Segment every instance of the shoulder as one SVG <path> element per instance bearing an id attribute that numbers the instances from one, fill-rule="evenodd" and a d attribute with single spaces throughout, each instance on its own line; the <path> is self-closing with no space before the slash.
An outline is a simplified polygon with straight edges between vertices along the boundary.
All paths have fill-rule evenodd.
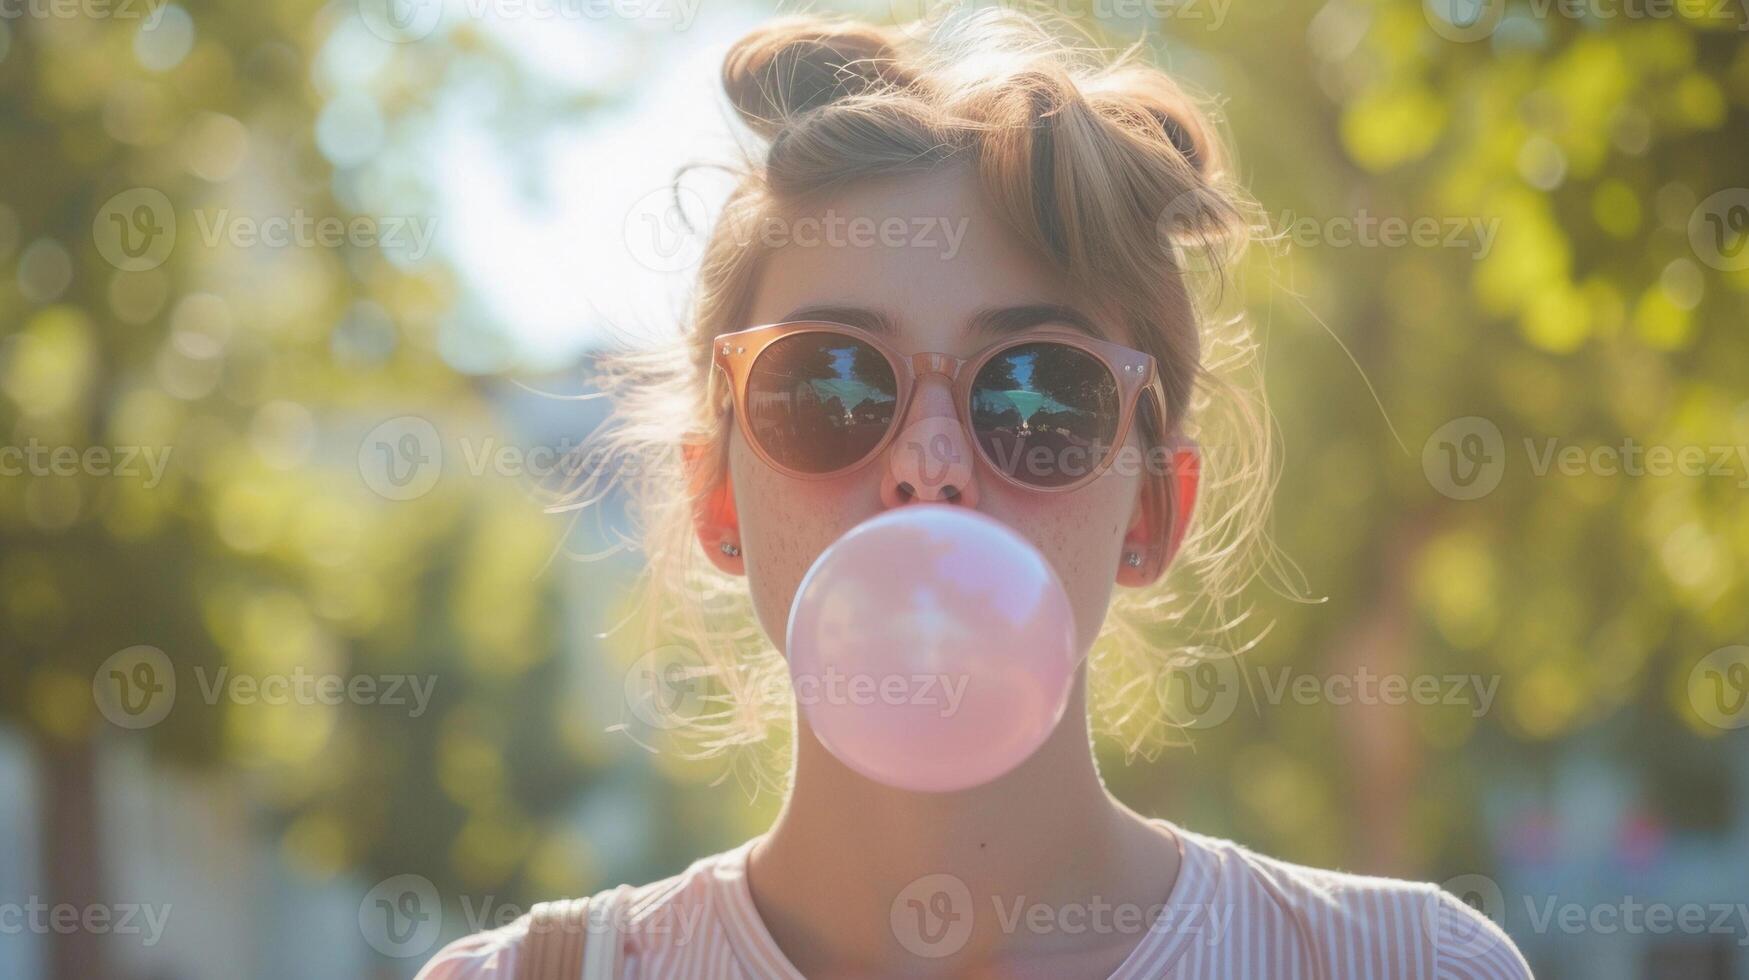
<path id="1" fill-rule="evenodd" d="M 516 975 L 518 955 L 527 939 L 530 916 L 525 914 L 512 923 L 497 929 L 480 932 L 455 940 L 440 950 L 416 975 L 415 980 L 508 980 Z"/>
<path id="2" fill-rule="evenodd" d="M 641 886 L 624 885 L 612 890 L 619 898 L 616 922 L 622 961 L 661 962 L 671 947 L 689 940 L 708 912 L 710 878 L 724 853 L 700 859 L 677 875 Z M 414 980 L 512 980 L 517 977 L 518 961 L 528 959 L 533 913 L 525 913 L 505 926 L 468 935 L 447 944 L 418 973 Z M 593 927 L 585 943 L 595 941 Z"/>
<path id="3" fill-rule="evenodd" d="M 1245 928 L 1289 932 L 1301 955 L 1324 965 L 1336 975 L 1418 976 L 1451 980 L 1515 980 L 1532 977 L 1527 964 L 1509 937 L 1489 918 L 1434 884 L 1315 868 L 1264 856 L 1233 842 L 1177 830 L 1186 836 L 1186 847 L 1199 847 L 1210 861 L 1222 907 L 1251 920 Z"/>

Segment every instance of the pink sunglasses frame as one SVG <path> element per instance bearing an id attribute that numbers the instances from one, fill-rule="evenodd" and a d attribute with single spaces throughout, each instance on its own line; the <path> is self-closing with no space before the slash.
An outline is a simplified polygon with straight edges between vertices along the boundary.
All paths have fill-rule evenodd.
<path id="1" fill-rule="evenodd" d="M 729 379 L 733 409 L 746 442 L 766 465 L 787 476 L 802 480 L 818 480 L 841 476 L 865 465 L 884 451 L 902 428 L 918 378 L 930 374 L 944 376 L 952 385 L 957 416 L 977 454 L 988 470 L 1009 484 L 1034 493 L 1065 493 L 1084 487 L 1110 466 L 1125 443 L 1143 392 L 1151 397 L 1157 432 L 1162 438 L 1169 430 L 1164 415 L 1165 398 L 1154 357 L 1143 352 L 1062 328 L 1045 328 L 1001 339 L 966 359 L 937 351 L 903 355 L 877 334 L 848 324 L 809 320 L 769 324 L 718 335 L 713 341 L 713 366 Z M 1076 481 L 1059 486 L 1045 487 L 1021 481 L 989 457 L 971 426 L 971 384 L 988 360 L 1011 348 L 1041 342 L 1059 343 L 1090 355 L 1108 369 L 1119 389 L 1119 412 L 1113 441 L 1101 459 Z M 769 454 L 753 432 L 745 408 L 746 390 L 752 367 L 767 348 L 783 338 L 806 333 L 827 333 L 849 337 L 878 351 L 890 364 L 898 386 L 894 418 L 877 444 L 866 455 L 843 467 L 822 473 L 807 473 L 782 465 Z"/>

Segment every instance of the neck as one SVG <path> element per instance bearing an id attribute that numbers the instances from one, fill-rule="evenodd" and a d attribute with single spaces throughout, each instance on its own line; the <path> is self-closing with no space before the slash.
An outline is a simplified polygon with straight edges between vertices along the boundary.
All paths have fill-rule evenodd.
<path id="1" fill-rule="evenodd" d="M 1003 955 L 1030 938 L 996 928 L 991 903 L 1062 906 L 1096 899 L 1156 904 L 1165 898 L 1176 872 L 1176 852 L 1169 839 L 1106 793 L 1095 766 L 1087 730 L 1083 676 L 1074 686 L 1064 718 L 1040 749 L 1010 773 L 982 786 L 952 793 L 918 793 L 882 786 L 849 769 L 829 754 L 798 716 L 793 787 L 772 829 L 754 848 L 748 873 L 763 920 L 800 969 L 809 956 L 821 976 L 830 962 L 889 967 L 906 954 L 894 936 L 888 915 L 895 902 L 929 875 L 951 875 L 965 885 L 975 905 L 977 926 L 965 952 L 972 958 Z"/>

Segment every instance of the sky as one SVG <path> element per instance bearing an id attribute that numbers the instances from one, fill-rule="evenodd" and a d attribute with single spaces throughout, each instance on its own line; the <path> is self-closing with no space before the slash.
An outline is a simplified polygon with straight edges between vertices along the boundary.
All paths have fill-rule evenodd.
<path id="1" fill-rule="evenodd" d="M 733 163 L 742 150 L 717 74 L 728 45 L 769 14 L 757 6 L 701 4 L 694 0 L 613 0 L 617 8 L 646 16 L 602 18 L 608 0 L 448 0 L 435 24 L 414 41 L 386 42 L 364 13 L 337 21 L 313 73 L 329 100 L 318 128 L 319 145 L 341 171 L 342 198 L 364 213 L 389 214 L 408 205 L 394 188 L 411 182 L 422 189 L 417 207 L 431 210 L 436 230 L 429 258 L 452 269 L 464 294 L 440 332 L 440 350 L 454 368 L 479 372 L 558 369 L 618 334 L 672 330 L 683 310 L 702 239 L 683 230 L 680 213 L 696 225 L 715 213 L 730 184 L 719 172 L 696 170 L 681 183 L 678 212 L 672 178 L 685 164 Z M 459 55 L 447 61 L 433 90 L 393 116 L 375 101 L 437 44 L 462 53 L 483 40 L 510 55 L 502 60 Z M 600 107 L 577 110 L 571 99 L 607 95 Z"/>

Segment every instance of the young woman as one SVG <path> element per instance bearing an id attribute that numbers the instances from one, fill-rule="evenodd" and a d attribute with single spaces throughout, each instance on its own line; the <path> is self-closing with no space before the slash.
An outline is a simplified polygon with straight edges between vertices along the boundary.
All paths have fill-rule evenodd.
<path id="1" fill-rule="evenodd" d="M 540 907 L 509 926 L 455 941 L 423 969 L 424 980 L 526 977 L 746 978 L 944 977 L 1133 980 L 1162 977 L 1528 977 L 1525 961 L 1495 924 L 1434 886 L 1299 867 L 1129 810 L 1104 789 L 1090 746 L 1089 715 L 1122 715 L 1111 727 L 1134 748 L 1134 718 L 1160 718 L 1162 683 L 1100 684 L 1101 669 L 1160 674 L 1177 662 L 1139 627 L 1173 617 L 1177 598 L 1157 587 L 1176 557 L 1214 592 L 1251 576 L 1228 565 L 1257 550 L 1258 448 L 1209 458 L 1204 513 L 1188 536 L 1203 465 L 1189 436 L 1218 391 L 1204 350 L 1234 343 L 1198 312 L 1190 271 L 1213 246 L 1243 238 L 1246 221 L 1209 121 L 1163 72 L 1134 63 L 1101 63 L 1022 16 L 987 13 L 910 31 L 804 17 L 776 21 L 741 40 L 726 57 L 723 83 L 739 115 L 767 143 L 712 230 L 685 349 L 672 360 L 645 359 L 625 370 L 619 439 L 673 465 L 640 467 L 652 562 L 692 571 L 658 572 L 731 701 L 749 688 L 741 632 L 704 626 L 728 594 L 698 577 L 742 581 L 775 656 L 800 579 L 823 550 L 852 526 L 891 507 L 973 507 L 1015 529 L 1047 556 L 1068 590 L 1085 650 L 1100 645 L 1052 736 L 1018 768 L 983 786 L 951 793 L 911 793 L 866 780 L 827 752 L 797 715 L 786 803 L 770 831 L 664 881 Z M 791 704 L 756 703 L 712 717 L 720 724 L 790 723 Z M 1051 425 L 1018 424 L 982 391 L 1051 407 Z M 912 462 L 922 431 L 934 459 L 972 462 L 928 476 Z M 1145 370 L 1148 384 L 1121 384 L 1117 373 Z M 795 392 L 834 391 L 830 406 Z M 660 534 L 678 523 L 684 543 Z"/>

